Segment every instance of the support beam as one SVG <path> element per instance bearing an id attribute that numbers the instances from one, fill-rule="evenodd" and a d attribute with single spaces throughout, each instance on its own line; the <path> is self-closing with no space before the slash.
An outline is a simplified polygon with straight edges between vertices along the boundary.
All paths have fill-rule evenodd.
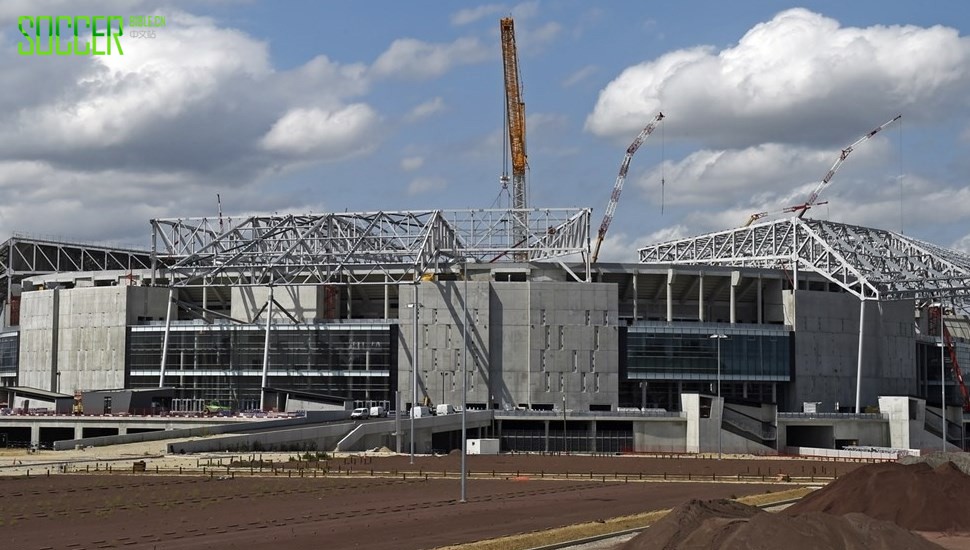
<path id="1" fill-rule="evenodd" d="M 161 356 L 159 382 L 159 388 L 164 387 L 167 354 L 169 341 L 172 310 L 173 309 L 174 287 L 170 287 L 167 302 L 167 306 L 165 327 L 163 335 L 163 343 Z"/>
<path id="2" fill-rule="evenodd" d="M 269 294 L 266 307 L 267 312 L 265 328 L 265 334 L 262 371 L 260 394 L 260 409 L 265 411 L 266 404 L 265 401 L 265 389 L 268 383 L 269 353 L 271 326 L 271 322 L 273 314 L 273 306 L 274 302 L 273 291 L 274 286 L 269 286 Z"/>
<path id="3" fill-rule="evenodd" d="M 858 349 L 857 374 L 856 385 L 855 408 L 856 415 L 860 413 L 861 382 L 862 374 L 863 355 L 864 333 L 865 311 L 866 300 L 862 299 L 860 303 L 859 340 Z"/>

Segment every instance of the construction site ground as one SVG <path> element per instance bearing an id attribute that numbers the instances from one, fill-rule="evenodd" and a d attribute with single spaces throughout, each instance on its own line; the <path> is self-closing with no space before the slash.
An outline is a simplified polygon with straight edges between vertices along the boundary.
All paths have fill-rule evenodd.
<path id="1" fill-rule="evenodd" d="M 379 453 L 321 457 L 296 453 L 164 455 L 164 443 L 30 453 L 23 450 L 0 452 L 0 474 L 5 498 L 0 501 L 0 524 L 11 547 L 22 549 L 65 548 L 219 548 L 223 547 L 278 548 L 283 540 L 289 549 L 316 548 L 424 549 L 456 545 L 579 524 L 608 524 L 612 519 L 672 508 L 688 500 L 768 496 L 802 486 L 819 485 L 862 465 L 858 463 L 756 457 L 614 456 L 510 454 L 468 457 L 467 502 L 460 503 L 460 456 L 414 456 Z M 495 548 L 528 548 L 538 544 L 509 543 Z"/>

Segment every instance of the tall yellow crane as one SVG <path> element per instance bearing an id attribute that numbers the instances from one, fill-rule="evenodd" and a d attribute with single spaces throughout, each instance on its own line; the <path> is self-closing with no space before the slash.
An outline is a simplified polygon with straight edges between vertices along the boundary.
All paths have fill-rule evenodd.
<path id="1" fill-rule="evenodd" d="M 500 19 L 500 24 L 505 86 L 507 123 L 512 165 L 512 207 L 514 211 L 514 219 L 513 236 L 516 247 L 527 246 L 528 230 L 528 213 L 524 210 L 528 208 L 526 178 L 527 157 L 525 136 L 526 132 L 525 111 L 520 81 L 515 40 L 513 19 L 508 17 Z M 527 253 L 516 253 L 515 258 L 521 261 L 527 259 Z M 507 182 L 507 176 L 503 174 L 503 183 Z"/>

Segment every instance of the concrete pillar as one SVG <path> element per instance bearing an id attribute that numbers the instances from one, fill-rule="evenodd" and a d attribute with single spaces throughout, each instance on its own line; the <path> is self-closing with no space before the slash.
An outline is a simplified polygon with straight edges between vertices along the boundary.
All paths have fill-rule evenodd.
<path id="1" fill-rule="evenodd" d="M 672 288 L 675 278 L 675 273 L 672 269 L 668 269 L 666 293 L 666 319 L 668 323 L 673 322 L 673 297 Z"/>
<path id="2" fill-rule="evenodd" d="M 704 277 L 701 273 L 698 277 L 698 319 L 701 323 L 705 321 L 704 308 Z"/>
<path id="3" fill-rule="evenodd" d="M 73 439 L 83 439 L 83 428 L 80 424 L 76 424 L 74 428 L 74 434 Z"/>
<path id="4" fill-rule="evenodd" d="M 639 317 L 638 310 L 638 270 L 634 270 L 632 283 L 633 289 L 633 320 L 635 324 Z"/>
<path id="5" fill-rule="evenodd" d="M 730 317 L 729 322 L 732 324 L 736 324 L 736 291 L 741 279 L 739 271 L 734 271 L 731 273 L 730 292 Z"/>
<path id="6" fill-rule="evenodd" d="M 389 277 L 385 274 L 384 297 L 384 320 L 389 319 L 390 311 L 390 284 Z"/>
<path id="7" fill-rule="evenodd" d="M 758 275 L 757 288 L 756 309 L 757 307 L 757 324 L 763 324 L 763 295 L 762 280 L 760 272 Z"/>
<path id="8" fill-rule="evenodd" d="M 598 451 L 596 440 L 597 424 L 594 418 L 590 423 L 589 435 L 590 441 L 589 451 L 594 452 L 594 453 Z"/>
<path id="9" fill-rule="evenodd" d="M 118 435 L 127 435 L 128 433 L 128 426 L 126 425 L 120 425 L 118 429 Z"/>
<path id="10" fill-rule="evenodd" d="M 40 425 L 37 423 L 33 423 L 30 428 L 30 442 L 32 445 L 39 444 L 40 440 Z"/>

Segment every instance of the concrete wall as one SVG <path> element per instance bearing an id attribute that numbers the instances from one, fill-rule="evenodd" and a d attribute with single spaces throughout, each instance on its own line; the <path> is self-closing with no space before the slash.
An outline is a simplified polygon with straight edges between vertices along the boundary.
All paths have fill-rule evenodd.
<path id="1" fill-rule="evenodd" d="M 841 407 L 854 406 L 855 400 L 858 357 L 860 301 L 850 294 L 801 290 L 795 293 L 788 292 L 791 315 L 795 326 L 795 357 L 796 373 L 785 406 L 786 410 L 799 410 L 802 402 L 823 399 L 838 402 Z M 915 392 L 917 387 L 915 360 L 914 313 L 912 301 L 867 303 L 863 331 L 863 360 L 860 404 L 862 408 L 877 405 L 878 395 L 906 394 Z"/>
<path id="2" fill-rule="evenodd" d="M 434 403 L 446 403 L 457 405 L 462 402 L 462 378 L 467 373 L 467 402 L 484 406 L 490 401 L 490 365 L 489 348 L 491 324 L 489 313 L 489 282 L 482 281 L 452 282 L 421 282 L 418 291 L 420 306 L 418 310 L 417 399 L 419 404 L 426 395 Z M 412 403 L 412 372 L 414 309 L 406 306 L 414 302 L 415 285 L 404 285 L 400 289 L 398 360 L 398 385 L 403 403 Z M 463 354 L 463 316 L 466 312 L 468 321 L 467 349 Z M 464 294 L 467 288 L 467 307 Z M 462 369 L 463 358 L 467 368 Z"/>
<path id="3" fill-rule="evenodd" d="M 20 350 L 21 358 L 21 385 L 65 393 L 72 393 L 78 390 L 123 388 L 125 384 L 125 361 L 127 325 L 140 318 L 164 318 L 167 299 L 167 289 L 124 285 L 36 291 L 24 293 L 22 297 L 22 320 Z"/>
<path id="4" fill-rule="evenodd" d="M 51 374 L 55 355 L 53 347 L 56 342 L 53 332 L 56 321 L 54 314 L 54 308 L 59 296 L 60 290 L 43 290 L 22 293 L 20 309 L 20 332 L 19 385 L 34 388 L 54 391 Z"/>
<path id="5" fill-rule="evenodd" d="M 324 317 L 324 304 L 325 292 L 323 287 L 311 286 L 292 286 L 288 287 L 274 287 L 273 292 L 274 300 L 300 322 L 312 322 L 316 318 Z M 264 307 L 268 300 L 269 290 L 265 287 L 231 287 L 231 317 L 247 322 L 253 322 L 257 313 Z M 290 322 L 288 317 L 274 304 L 273 319 Z M 265 314 L 262 314 L 257 322 L 265 322 Z"/>
<path id="6" fill-rule="evenodd" d="M 687 452 L 686 444 L 687 432 L 687 419 L 663 419 L 661 420 L 639 421 L 633 422 L 634 448 L 636 452 Z"/>

